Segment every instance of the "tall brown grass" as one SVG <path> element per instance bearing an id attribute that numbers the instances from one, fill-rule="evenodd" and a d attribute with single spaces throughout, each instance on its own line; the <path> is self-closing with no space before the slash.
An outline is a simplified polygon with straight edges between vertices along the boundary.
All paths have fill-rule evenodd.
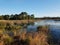
<path id="1" fill-rule="evenodd" d="M 14 34 L 15 35 L 11 37 L 11 36 L 8 35 L 10 34 L 5 33 L 4 34 L 5 30 L 1 31 L 3 30 L 0 30 L 1 34 L 0 32 L 1 37 L 0 35 L 1 39 L 0 37 L 1 42 L 0 40 L 0 45 L 49 45 L 47 41 L 48 41 L 48 37 L 47 39 L 48 35 L 47 36 L 48 32 L 48 27 L 46 26 L 39 26 L 38 25 L 37 30 L 36 32 L 27 32 L 27 30 L 24 31 L 20 33 L 18 30 L 19 27 L 11 30 L 14 30 L 12 31 Z M 17 27 L 17 26 L 16 25 L 16 27 Z M 16 30 L 15 31 L 15 29 L 16 29 Z M 9 32 L 9 31 L 8 30 L 8 32 Z"/>

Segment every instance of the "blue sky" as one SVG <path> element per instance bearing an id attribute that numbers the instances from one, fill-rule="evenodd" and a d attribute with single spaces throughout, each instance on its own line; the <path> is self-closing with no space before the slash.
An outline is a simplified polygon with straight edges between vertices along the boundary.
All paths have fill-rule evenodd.
<path id="1" fill-rule="evenodd" d="M 22 12 L 27 12 L 29 14 L 35 14 L 35 17 L 47 17 L 45 16 L 49 17 L 48 16 L 52 17 L 56 17 L 60 16 L 60 0 L 0 0 L 0 15 L 5 14 L 18 14 Z"/>

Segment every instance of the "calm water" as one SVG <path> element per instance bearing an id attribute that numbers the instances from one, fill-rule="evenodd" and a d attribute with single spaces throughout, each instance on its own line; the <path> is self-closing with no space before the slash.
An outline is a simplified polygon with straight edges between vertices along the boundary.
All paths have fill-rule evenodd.
<path id="1" fill-rule="evenodd" d="M 35 25 L 32 25 L 28 26 L 27 30 L 28 28 L 28 31 L 36 31 L 37 27 L 37 26 L 44 25 L 50 25 L 49 28 L 49 29 L 51 32 L 53 39 L 57 41 L 60 40 L 60 21 L 48 20 L 44 20 L 36 22 L 35 21 Z"/>

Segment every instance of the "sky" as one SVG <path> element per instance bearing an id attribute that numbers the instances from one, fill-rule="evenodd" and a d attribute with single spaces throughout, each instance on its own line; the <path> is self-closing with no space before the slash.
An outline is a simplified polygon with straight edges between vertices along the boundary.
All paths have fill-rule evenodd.
<path id="1" fill-rule="evenodd" d="M 0 0 L 0 15 L 9 14 L 18 14 L 22 12 L 27 12 L 29 14 L 34 14 L 36 18 L 37 17 L 60 17 L 60 0 Z"/>

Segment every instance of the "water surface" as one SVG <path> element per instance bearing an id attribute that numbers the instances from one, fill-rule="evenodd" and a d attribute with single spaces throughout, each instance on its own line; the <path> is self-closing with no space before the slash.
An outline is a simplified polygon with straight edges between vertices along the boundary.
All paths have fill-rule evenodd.
<path id="1" fill-rule="evenodd" d="M 40 26 L 49 25 L 49 29 L 51 32 L 53 38 L 57 43 L 59 39 L 60 41 L 60 21 L 48 20 L 43 20 L 41 21 L 35 22 L 35 24 L 33 25 L 28 26 L 28 29 L 27 27 L 28 31 L 36 31 L 37 30 L 37 26 Z"/>

